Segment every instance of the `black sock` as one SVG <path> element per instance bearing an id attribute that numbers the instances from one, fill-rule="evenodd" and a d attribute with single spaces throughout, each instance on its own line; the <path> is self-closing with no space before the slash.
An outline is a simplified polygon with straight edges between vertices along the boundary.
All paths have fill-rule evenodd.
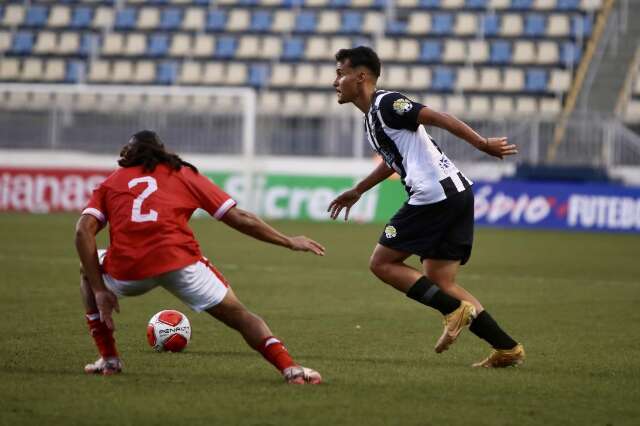
<path id="1" fill-rule="evenodd" d="M 444 315 L 451 313 L 460 306 L 460 301 L 452 297 L 441 291 L 437 285 L 426 277 L 422 276 L 409 290 L 406 296 L 428 306 L 437 309 Z"/>
<path id="2" fill-rule="evenodd" d="M 495 349 L 511 349 L 517 345 L 517 344 L 508 334 L 504 332 L 487 311 L 482 311 L 472 322 L 469 328 L 471 332 L 486 341 Z"/>

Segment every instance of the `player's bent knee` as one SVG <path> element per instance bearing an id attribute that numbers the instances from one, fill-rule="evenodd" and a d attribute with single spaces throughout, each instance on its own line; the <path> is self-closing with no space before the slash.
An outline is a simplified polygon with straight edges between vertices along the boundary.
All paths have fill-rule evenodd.
<path id="1" fill-rule="evenodd" d="M 383 279 L 382 278 L 386 276 L 388 272 L 391 265 L 388 263 L 380 261 L 373 256 L 370 260 L 369 267 L 370 271 L 379 278 Z"/>

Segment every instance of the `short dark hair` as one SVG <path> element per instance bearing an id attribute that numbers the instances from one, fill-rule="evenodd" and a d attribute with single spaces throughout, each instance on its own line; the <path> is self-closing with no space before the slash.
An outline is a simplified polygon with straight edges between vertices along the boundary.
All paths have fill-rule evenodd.
<path id="1" fill-rule="evenodd" d="M 167 151 L 159 136 L 154 131 L 148 130 L 143 130 L 136 133 L 131 137 L 132 141 L 123 147 L 120 153 L 120 157 L 118 164 L 122 167 L 132 167 L 142 165 L 145 172 L 153 172 L 158 164 L 164 163 L 174 170 L 179 170 L 184 166 L 191 168 L 194 172 L 198 172 L 197 168 L 191 164 L 183 160 L 176 154 Z"/>
<path id="2" fill-rule="evenodd" d="M 337 62 L 343 62 L 349 59 L 351 67 L 363 66 L 370 70 L 374 74 L 376 78 L 380 76 L 381 68 L 380 60 L 376 52 L 368 46 L 358 46 L 357 47 L 348 49 L 341 49 L 336 53 L 335 58 Z"/>

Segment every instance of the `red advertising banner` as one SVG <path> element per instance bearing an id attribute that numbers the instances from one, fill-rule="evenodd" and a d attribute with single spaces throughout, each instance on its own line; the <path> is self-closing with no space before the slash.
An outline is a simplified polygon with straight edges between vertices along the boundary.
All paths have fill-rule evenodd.
<path id="1" fill-rule="evenodd" d="M 0 167 L 0 212 L 20 212 L 41 213 L 71 211 L 78 211 L 85 207 L 92 192 L 113 170 L 96 170 L 65 168 L 56 169 L 44 168 L 12 168 Z"/>

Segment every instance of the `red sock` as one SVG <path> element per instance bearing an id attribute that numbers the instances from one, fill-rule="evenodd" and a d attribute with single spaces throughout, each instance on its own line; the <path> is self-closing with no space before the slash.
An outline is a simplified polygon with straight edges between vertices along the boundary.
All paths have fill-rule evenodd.
<path id="1" fill-rule="evenodd" d="M 86 318 L 90 333 L 94 340 L 100 354 L 103 358 L 114 357 L 118 357 L 118 353 L 116 347 L 115 340 L 113 336 L 113 331 L 107 327 L 104 323 L 100 321 L 100 317 L 98 312 L 86 313 Z"/>
<path id="2" fill-rule="evenodd" d="M 273 365 L 280 371 L 282 371 L 286 368 L 296 365 L 282 342 L 273 336 L 271 336 L 264 339 L 260 345 L 255 349 L 260 352 L 265 359 Z"/>

